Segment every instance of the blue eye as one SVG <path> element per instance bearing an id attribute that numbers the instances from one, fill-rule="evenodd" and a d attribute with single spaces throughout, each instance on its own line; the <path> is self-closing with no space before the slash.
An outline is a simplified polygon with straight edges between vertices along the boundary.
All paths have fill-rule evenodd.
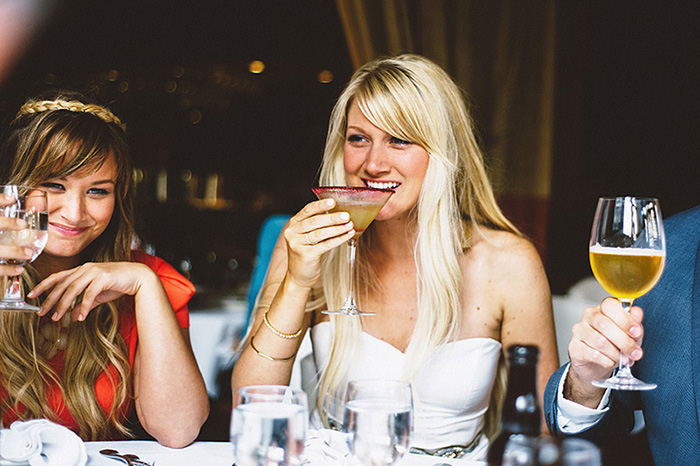
<path id="1" fill-rule="evenodd" d="M 360 135 L 355 134 L 347 136 L 347 140 L 350 142 L 360 142 L 364 141 L 364 137 Z"/>
<path id="2" fill-rule="evenodd" d="M 45 182 L 40 184 L 40 186 L 47 189 L 47 190 L 54 191 L 58 190 L 63 191 L 65 190 L 64 186 L 58 183 L 50 182 Z"/>
<path id="3" fill-rule="evenodd" d="M 108 195 L 109 193 L 109 191 L 104 189 L 98 188 L 92 188 L 87 192 L 90 194 L 98 195 L 101 196 Z"/>
<path id="4" fill-rule="evenodd" d="M 413 143 L 406 141 L 396 137 L 392 137 L 391 139 L 391 143 L 393 144 L 404 145 L 409 145 Z"/>

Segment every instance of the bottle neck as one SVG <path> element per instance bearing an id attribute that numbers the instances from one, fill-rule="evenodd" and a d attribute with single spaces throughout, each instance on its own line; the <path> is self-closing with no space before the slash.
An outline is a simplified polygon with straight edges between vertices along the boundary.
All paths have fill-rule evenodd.
<path id="1" fill-rule="evenodd" d="M 536 366 L 532 364 L 518 364 L 512 363 L 509 369 L 508 386 L 501 417 L 501 428 L 503 432 L 530 435 L 539 435 L 541 430 L 541 411 L 537 396 L 536 385 Z"/>

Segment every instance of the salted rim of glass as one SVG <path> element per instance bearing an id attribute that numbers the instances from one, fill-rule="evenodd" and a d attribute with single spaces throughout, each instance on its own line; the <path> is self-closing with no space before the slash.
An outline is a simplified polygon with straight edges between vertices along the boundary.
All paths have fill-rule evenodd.
<path id="1" fill-rule="evenodd" d="M 312 191 L 316 194 L 324 193 L 333 191 L 344 192 L 370 192 L 395 193 L 395 189 L 389 188 L 380 188 L 348 186 L 321 186 L 312 188 Z"/>

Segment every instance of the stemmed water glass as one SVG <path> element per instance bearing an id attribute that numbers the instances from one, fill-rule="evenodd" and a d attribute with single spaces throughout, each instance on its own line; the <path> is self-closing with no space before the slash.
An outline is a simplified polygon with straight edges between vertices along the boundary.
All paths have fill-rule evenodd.
<path id="1" fill-rule="evenodd" d="M 595 277 L 605 290 L 618 299 L 625 310 L 629 312 L 634 300 L 651 290 L 660 278 L 664 267 L 666 254 L 665 237 L 658 200 L 654 198 L 628 197 L 601 198 L 598 202 L 593 224 L 589 248 L 589 254 L 592 271 Z M 656 388 L 656 384 L 643 382 L 632 375 L 627 355 L 621 352 L 618 372 L 606 380 L 592 382 L 597 387 L 627 390 L 648 390 Z"/>
<path id="2" fill-rule="evenodd" d="M 0 191 L 4 194 L 14 198 L 14 202 L 5 206 L 0 206 L 0 216 L 22 219 L 26 222 L 26 228 L 18 230 L 0 230 L 0 244 L 8 246 L 27 248 L 32 251 L 32 257 L 27 259 L 0 258 L 0 264 L 25 266 L 39 255 L 48 241 L 48 215 L 47 196 L 45 191 L 32 187 L 17 185 L 0 185 Z M 5 279 L 5 286 L 4 295 L 0 303 L 0 311 L 36 312 L 41 308 L 29 304 L 24 301 L 20 279 L 18 275 Z"/>
<path id="3" fill-rule="evenodd" d="M 356 254 L 356 241 L 370 224 L 394 192 L 393 190 L 362 187 L 331 186 L 311 188 L 315 195 L 320 199 L 326 199 L 333 198 L 336 202 L 336 206 L 329 212 L 348 212 L 355 228 L 355 235 L 348 242 L 348 285 L 347 296 L 343 305 L 340 309 L 335 311 L 327 310 L 322 313 L 354 316 L 367 315 L 376 315 L 372 312 L 360 311 L 354 299 L 354 266 Z"/>
<path id="4" fill-rule="evenodd" d="M 395 464 L 409 451 L 413 425 L 413 407 L 411 386 L 409 382 L 390 380 L 365 379 L 350 381 L 347 387 L 344 410 L 343 430 L 348 436 L 348 444 L 351 454 L 364 466 L 383 466 Z"/>
<path id="5" fill-rule="evenodd" d="M 282 385 L 259 385 L 244 387 L 237 391 L 234 401 L 237 405 L 232 414 L 230 436 L 237 466 L 288 466 L 299 465 L 305 442 L 308 425 L 308 402 L 305 392 Z"/>

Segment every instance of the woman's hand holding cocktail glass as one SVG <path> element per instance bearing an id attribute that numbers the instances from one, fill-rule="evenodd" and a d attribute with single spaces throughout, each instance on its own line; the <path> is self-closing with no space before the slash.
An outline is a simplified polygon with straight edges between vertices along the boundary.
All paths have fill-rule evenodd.
<path id="1" fill-rule="evenodd" d="M 337 206 L 330 212 L 348 212 L 353 223 L 355 232 L 354 236 L 348 240 L 348 249 L 347 294 L 343 306 L 337 310 L 327 310 L 322 313 L 352 316 L 375 315 L 375 312 L 360 311 L 354 299 L 354 265 L 356 254 L 356 241 L 364 232 L 384 206 L 394 192 L 390 189 L 381 189 L 362 187 L 325 186 L 311 189 L 319 199 L 335 199 Z"/>
<path id="2" fill-rule="evenodd" d="M 371 223 L 394 192 L 393 190 L 362 187 L 326 186 L 311 189 L 320 200 L 308 204 L 301 211 L 291 218 L 284 235 L 288 250 L 288 272 L 286 280 L 293 280 L 295 285 L 310 288 L 320 279 L 321 269 L 321 258 L 326 252 L 348 243 L 347 297 L 341 309 L 322 311 L 326 314 L 335 314 L 355 316 L 375 314 L 371 312 L 361 312 L 355 302 L 353 274 L 356 251 L 356 241 Z"/>

